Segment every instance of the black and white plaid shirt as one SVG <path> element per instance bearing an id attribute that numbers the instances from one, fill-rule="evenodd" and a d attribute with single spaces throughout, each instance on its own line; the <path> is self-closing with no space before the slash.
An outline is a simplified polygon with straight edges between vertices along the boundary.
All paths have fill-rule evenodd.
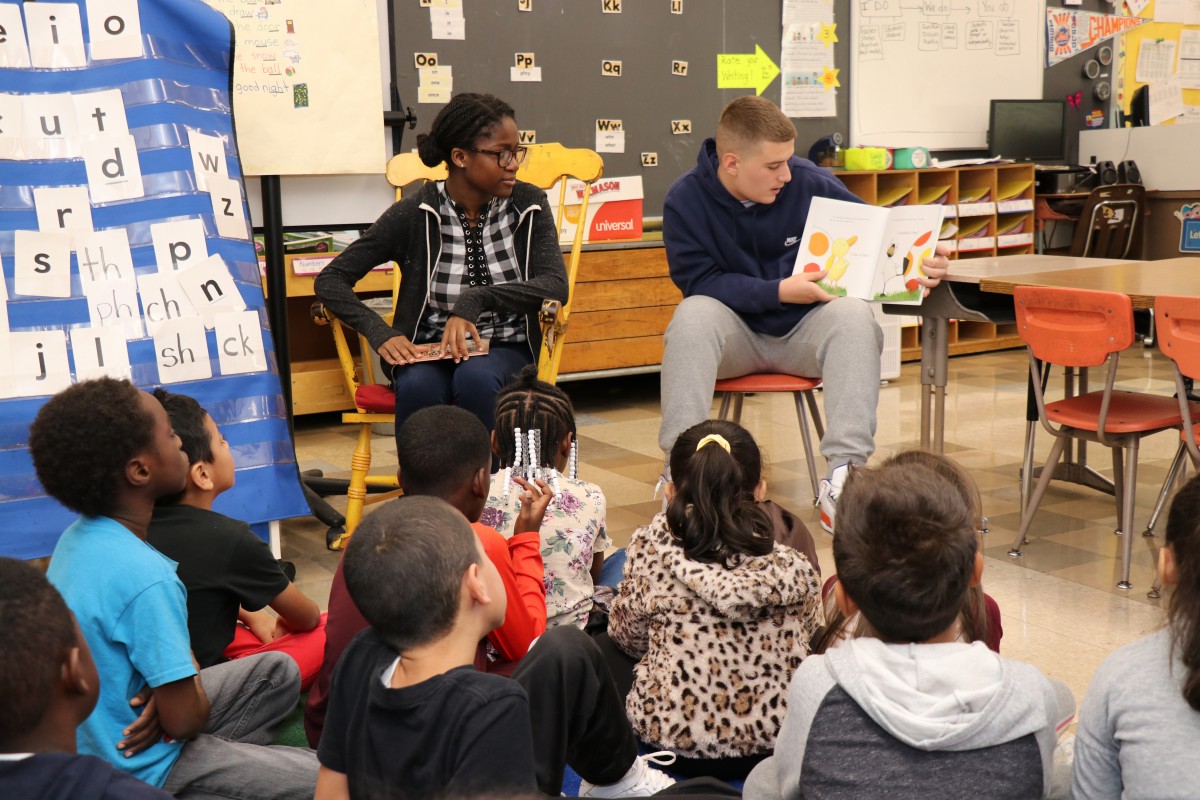
<path id="1" fill-rule="evenodd" d="M 519 217 L 509 198 L 493 198 L 482 211 L 480 224 L 472 225 L 462 210 L 450 198 L 443 183 L 439 183 L 442 250 L 431 276 L 429 300 L 416 337 L 417 344 L 440 341 L 446 324 L 461 292 L 466 288 L 514 282 L 521 279 L 512 237 Z M 489 311 L 483 313 L 476 324 L 481 336 L 499 342 L 523 342 L 527 340 L 524 317 L 520 314 Z"/>

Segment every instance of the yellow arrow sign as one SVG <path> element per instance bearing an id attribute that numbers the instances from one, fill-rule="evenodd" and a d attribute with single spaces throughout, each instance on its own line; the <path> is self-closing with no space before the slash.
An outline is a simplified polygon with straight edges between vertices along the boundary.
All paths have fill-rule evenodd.
<path id="1" fill-rule="evenodd" d="M 754 54 L 717 54 L 717 65 L 718 88 L 725 89 L 754 88 L 759 96 L 780 73 L 779 68 L 763 50 L 757 45 Z"/>

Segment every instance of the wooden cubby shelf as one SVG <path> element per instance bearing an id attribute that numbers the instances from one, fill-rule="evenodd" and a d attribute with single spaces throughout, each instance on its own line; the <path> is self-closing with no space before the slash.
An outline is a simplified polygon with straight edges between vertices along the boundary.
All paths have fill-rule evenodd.
<path id="1" fill-rule="evenodd" d="M 834 173 L 850 191 L 868 203 L 876 205 L 940 204 L 945 206 L 945 219 L 940 240 L 952 248 L 951 259 L 963 259 L 1034 253 L 1034 168 L 1032 164 L 996 164 L 942 169 L 871 171 L 843 171 Z M 1019 347 L 1022 343 L 1013 326 L 971 321 L 950 320 L 948 330 L 949 355 L 958 355 Z M 919 323 L 910 323 L 901 328 L 901 361 L 920 360 Z"/>

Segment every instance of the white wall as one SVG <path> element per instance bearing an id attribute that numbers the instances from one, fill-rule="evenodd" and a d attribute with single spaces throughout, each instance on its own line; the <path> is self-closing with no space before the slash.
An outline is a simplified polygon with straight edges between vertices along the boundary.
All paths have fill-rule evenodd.
<path id="1" fill-rule="evenodd" d="M 1164 191 L 1187 191 L 1200 189 L 1200 159 L 1196 155 L 1196 144 L 1200 137 L 1200 124 L 1176 124 L 1174 125 L 1092 130 L 1081 131 L 1079 142 L 1079 163 L 1085 165 L 1093 161 L 1111 161 L 1117 164 L 1125 160 L 1135 161 L 1141 174 L 1143 184 L 1148 189 Z"/>

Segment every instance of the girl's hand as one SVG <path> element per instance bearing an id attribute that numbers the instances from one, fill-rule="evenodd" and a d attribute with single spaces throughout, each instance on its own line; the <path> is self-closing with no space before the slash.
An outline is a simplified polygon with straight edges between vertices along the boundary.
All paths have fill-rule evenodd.
<path id="1" fill-rule="evenodd" d="M 469 358 L 467 346 L 467 335 L 469 335 L 477 345 L 480 341 L 480 336 L 475 325 L 464 318 L 452 315 L 446 324 L 443 335 L 442 342 L 443 352 L 452 356 L 456 364 Z"/>
<path id="2" fill-rule="evenodd" d="M 534 485 L 519 477 L 513 475 L 513 480 L 523 491 L 519 497 L 521 508 L 514 523 L 514 535 L 529 532 L 540 532 L 545 513 L 553 494 L 550 486 L 543 480 L 536 480 Z"/>
<path id="3" fill-rule="evenodd" d="M 422 354 L 406 336 L 398 335 L 387 340 L 378 348 L 377 352 L 383 360 L 392 365 L 410 364 Z"/>

